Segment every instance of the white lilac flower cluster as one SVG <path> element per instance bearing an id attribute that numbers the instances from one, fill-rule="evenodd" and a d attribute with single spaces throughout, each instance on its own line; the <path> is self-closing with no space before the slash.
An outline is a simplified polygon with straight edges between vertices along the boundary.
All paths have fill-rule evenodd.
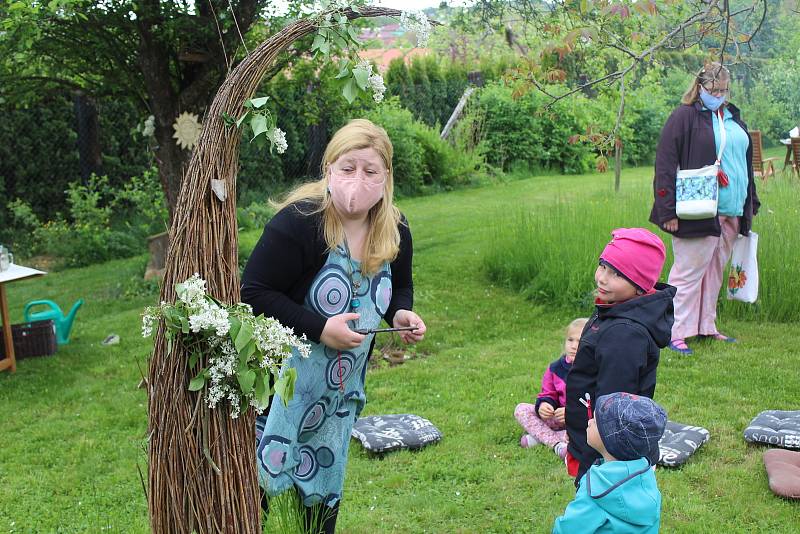
<path id="1" fill-rule="evenodd" d="M 137 126 L 136 131 L 140 133 L 144 137 L 152 137 L 155 132 L 155 118 L 153 115 L 149 115 L 142 125 Z"/>
<path id="2" fill-rule="evenodd" d="M 415 11 L 403 11 L 401 17 L 400 27 L 416 34 L 418 47 L 422 48 L 426 47 L 430 36 L 431 26 L 430 21 L 423 11 L 419 10 Z"/>
<path id="3" fill-rule="evenodd" d="M 310 351 L 305 336 L 297 337 L 291 328 L 284 327 L 276 319 L 253 315 L 251 306 L 243 303 L 225 306 L 207 295 L 205 282 L 197 273 L 183 283 L 176 286 L 177 300 L 173 305 L 163 302 L 158 306 L 146 308 L 143 314 L 142 336 L 149 337 L 158 321 L 164 320 L 166 337 L 171 340 L 178 337 L 190 356 L 189 363 L 193 368 L 201 356 L 205 356 L 206 366 L 194 377 L 189 389 L 198 390 L 207 385 L 206 400 L 207 407 L 214 408 L 222 401 L 227 401 L 231 408 L 231 417 L 236 418 L 244 407 L 253 406 L 258 414 L 266 408 L 269 396 L 269 374 L 274 375 L 276 383 L 294 380 L 294 374 L 288 373 L 281 377 L 282 364 L 293 356 L 293 348 L 301 357 L 309 357 Z"/>
<path id="4" fill-rule="evenodd" d="M 284 131 L 277 127 L 274 127 L 272 131 L 271 137 L 274 145 L 276 149 L 279 154 L 283 154 L 287 150 L 288 146 L 286 139 L 286 135 Z"/>
<path id="5" fill-rule="evenodd" d="M 386 88 L 382 75 L 378 73 L 373 73 L 373 66 L 368 59 L 362 59 L 353 70 L 363 70 L 367 72 L 368 78 L 368 86 L 373 94 L 373 98 L 376 103 L 382 102 Z"/>

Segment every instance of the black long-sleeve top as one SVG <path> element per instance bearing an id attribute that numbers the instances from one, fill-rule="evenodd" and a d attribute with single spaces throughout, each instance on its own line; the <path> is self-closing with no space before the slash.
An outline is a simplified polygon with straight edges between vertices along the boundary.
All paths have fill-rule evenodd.
<path id="1" fill-rule="evenodd" d="M 307 214 L 315 209 L 312 203 L 306 202 L 287 206 L 276 214 L 267 224 L 246 265 L 242 279 L 241 293 L 242 301 L 252 306 L 254 315 L 262 314 L 273 317 L 285 326 L 292 327 L 297 335 L 305 334 L 310 341 L 319 342 L 327 319 L 303 306 L 304 300 L 314 279 L 326 261 L 328 252 L 322 231 L 322 213 Z M 401 309 L 411 310 L 413 305 L 413 283 L 411 270 L 413 250 L 411 234 L 404 216 L 399 224 L 400 242 L 398 257 L 391 263 L 392 283 L 392 298 L 384 318 L 390 325 L 396 312 Z"/>

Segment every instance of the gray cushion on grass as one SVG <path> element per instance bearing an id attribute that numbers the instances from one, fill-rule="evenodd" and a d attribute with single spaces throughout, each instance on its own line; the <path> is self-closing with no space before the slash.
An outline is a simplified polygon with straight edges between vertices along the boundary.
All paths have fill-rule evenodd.
<path id="1" fill-rule="evenodd" d="M 660 456 L 658 465 L 669 467 L 676 467 L 680 466 L 687 461 L 689 457 L 707 441 L 710 437 L 709 431 L 701 427 L 687 425 L 671 421 L 667 421 L 664 434 L 659 442 Z"/>
<path id="2" fill-rule="evenodd" d="M 792 411 L 766 410 L 758 414 L 750 423 L 744 431 L 745 440 L 752 443 L 761 443 L 789 449 L 800 449 L 800 410 Z"/>
<path id="3" fill-rule="evenodd" d="M 360 418 L 355 422 L 351 435 L 360 441 L 366 450 L 376 453 L 382 453 L 403 448 L 417 449 L 439 441 L 442 437 L 441 432 L 428 420 L 412 414 L 394 414 L 386 415 L 371 416 Z"/>

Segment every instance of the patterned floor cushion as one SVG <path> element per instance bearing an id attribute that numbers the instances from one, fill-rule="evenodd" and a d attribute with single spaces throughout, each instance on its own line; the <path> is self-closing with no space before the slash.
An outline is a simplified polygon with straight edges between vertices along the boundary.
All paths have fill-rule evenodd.
<path id="1" fill-rule="evenodd" d="M 767 410 L 758 414 L 750 423 L 744 431 L 745 440 L 752 443 L 761 443 L 789 449 L 800 449 L 800 410 L 794 411 Z"/>
<path id="2" fill-rule="evenodd" d="M 770 489 L 777 495 L 791 499 L 800 499 L 800 452 L 789 451 L 778 449 L 771 449 L 766 451 L 763 458 L 769 481 Z"/>
<path id="3" fill-rule="evenodd" d="M 664 434 L 659 442 L 660 454 L 658 465 L 669 467 L 676 467 L 680 466 L 687 461 L 689 457 L 707 441 L 709 440 L 710 436 L 709 432 L 705 428 L 681 424 L 671 421 L 667 421 Z"/>
<path id="4" fill-rule="evenodd" d="M 409 414 L 394 414 L 388 415 L 369 416 L 357 419 L 350 435 L 360 441 L 366 450 L 376 453 L 383 453 L 403 448 L 417 449 L 441 440 L 442 436 L 441 432 L 428 420 L 418 416 Z"/>

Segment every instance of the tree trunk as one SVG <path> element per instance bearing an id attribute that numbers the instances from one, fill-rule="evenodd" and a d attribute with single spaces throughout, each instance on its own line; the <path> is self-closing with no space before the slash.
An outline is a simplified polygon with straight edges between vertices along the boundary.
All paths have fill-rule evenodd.
<path id="1" fill-rule="evenodd" d="M 614 188 L 615 192 L 619 192 L 620 188 L 620 183 L 622 163 L 622 144 L 621 140 L 618 136 L 615 141 L 615 175 Z"/>
<path id="2" fill-rule="evenodd" d="M 77 126 L 80 176 L 85 181 L 93 174 L 102 174 L 102 153 L 99 140 L 99 127 L 97 111 L 93 101 L 82 91 L 75 91 L 74 96 L 74 104 Z"/>

